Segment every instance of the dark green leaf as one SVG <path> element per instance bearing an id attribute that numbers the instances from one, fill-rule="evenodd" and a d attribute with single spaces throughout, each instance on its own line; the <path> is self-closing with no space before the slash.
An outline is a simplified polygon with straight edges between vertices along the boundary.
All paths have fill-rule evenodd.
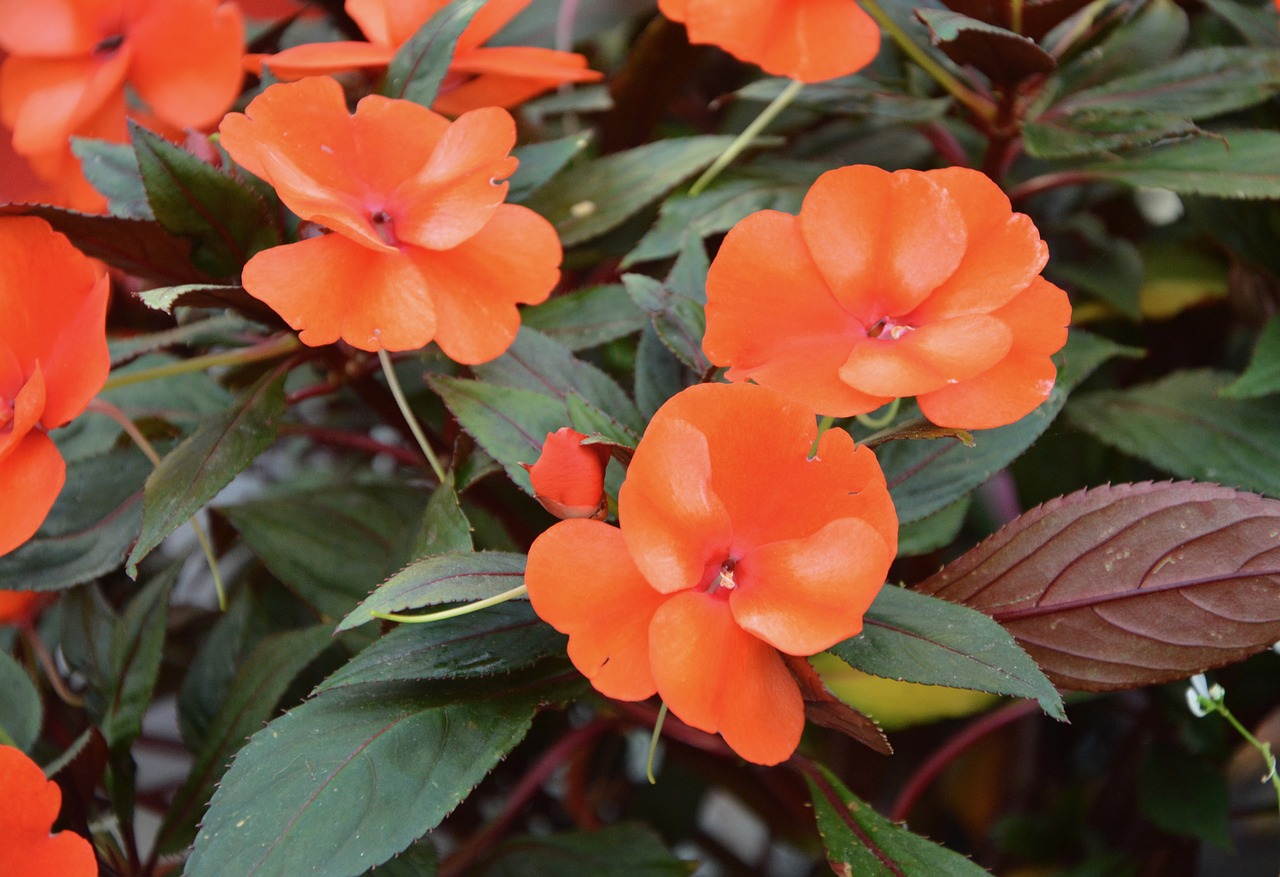
<path id="1" fill-rule="evenodd" d="M 584 288 L 552 299 L 536 307 L 522 310 L 522 325 L 543 333 L 571 351 L 589 348 L 637 332 L 648 323 L 644 314 L 634 306 L 622 285 L 611 284 Z"/>
<path id="2" fill-rule="evenodd" d="M 61 590 L 93 579 L 120 566 L 139 532 L 143 485 L 153 466 L 137 449 L 130 449 L 69 463 L 66 484 L 41 528 L 33 539 L 0 559 L 0 581 L 21 583 L 28 590 Z"/>
<path id="3" fill-rule="evenodd" d="M 711 367 L 702 350 L 702 338 L 705 331 L 705 315 L 703 306 L 692 299 L 678 293 L 661 282 L 642 274 L 623 274 L 624 285 L 636 306 L 649 314 L 659 339 L 687 366 L 700 374 Z"/>
<path id="4" fill-rule="evenodd" d="M 1101 45 L 1077 55 L 1059 68 L 1046 85 L 1044 99 L 1049 100 L 1058 95 L 1114 81 L 1129 74 L 1150 70 L 1174 57 L 1185 42 L 1189 29 L 1187 15 L 1171 0 L 1152 0 L 1143 5 L 1137 13 L 1117 26 Z"/>
<path id="5" fill-rule="evenodd" d="M 702 239 L 714 234 L 727 231 L 748 215 L 766 209 L 797 213 L 806 191 L 805 186 L 789 184 L 769 184 L 748 180 L 738 180 L 714 187 L 694 197 L 677 193 L 662 204 L 657 223 L 622 261 L 623 268 L 641 262 L 668 258 L 680 252 L 690 238 Z"/>
<path id="6" fill-rule="evenodd" d="M 469 679 L 505 674 L 532 666 L 549 657 L 565 655 L 566 638 L 535 616 L 527 601 L 512 601 L 459 617 L 419 624 L 404 624 L 379 639 L 327 679 L 316 689 L 317 693 L 350 686 L 389 682 L 424 682 L 436 680 Z"/>
<path id="7" fill-rule="evenodd" d="M 1138 776 L 1138 802 L 1144 816 L 1164 831 L 1202 839 L 1225 849 L 1231 849 L 1228 815 L 1230 810 L 1228 785 L 1221 768 L 1178 747 L 1156 743 L 1146 753 Z"/>
<path id="8" fill-rule="evenodd" d="M 520 554 L 497 552 L 438 554 L 415 561 L 382 584 L 338 625 L 336 632 L 341 632 L 374 620 L 371 612 L 392 613 L 446 603 L 475 601 L 490 598 L 522 585 L 526 557 Z"/>
<path id="9" fill-rule="evenodd" d="M 165 457 L 147 480 L 141 534 L 128 559 L 130 572 L 139 561 L 211 499 L 275 440 L 279 420 L 285 412 L 284 392 L 285 372 L 277 370 L 264 376 L 244 392 L 237 404 L 221 416 L 209 419 L 190 437 Z"/>
<path id="10" fill-rule="evenodd" d="M 0 729 L 19 750 L 29 751 L 39 736 L 43 713 L 39 694 L 24 668 L 6 652 L 0 652 Z"/>
<path id="11" fill-rule="evenodd" d="M 131 145 L 72 136 L 71 151 L 80 162 L 83 174 L 92 186 L 107 199 L 110 214 L 117 217 L 147 220 L 154 219 L 139 169 L 137 158 Z"/>
<path id="12" fill-rule="evenodd" d="M 546 690 L 544 682 L 498 695 L 477 688 L 474 699 L 451 703 L 418 686 L 375 685 L 325 693 L 286 714 L 255 735 L 237 757 L 212 800 L 186 868 L 186 877 L 216 877 L 251 873 L 258 877 L 353 877 L 390 858 L 440 822 L 525 734 Z"/>
<path id="13" fill-rule="evenodd" d="M 574 134 L 556 140 L 519 147 L 511 152 L 519 161 L 519 167 L 511 179 L 506 201 L 512 203 L 520 203 L 545 184 L 586 148 L 590 141 L 589 135 Z"/>
<path id="14" fill-rule="evenodd" d="M 452 60 L 457 41 L 476 13 L 484 4 L 484 0 L 454 0 L 441 8 L 405 43 L 397 50 L 388 67 L 382 94 L 394 98 L 403 98 L 428 107 L 435 101 L 441 84 Z"/>
<path id="15" fill-rule="evenodd" d="M 137 298 L 149 307 L 172 314 L 174 307 L 179 305 L 208 308 L 231 308 L 252 313 L 261 305 L 239 286 L 231 285 L 186 284 L 177 286 L 159 287 L 137 293 Z"/>
<path id="16" fill-rule="evenodd" d="M 1223 398 L 1222 392 L 1233 376 L 1226 373 L 1201 370 L 1177 372 L 1157 382 L 1125 390 L 1095 392 L 1073 400 L 1069 410 L 1070 422 L 1129 455 L 1146 460 L 1160 469 L 1180 477 L 1229 485 L 1280 497 L 1280 410 L 1269 400 Z"/>
<path id="17" fill-rule="evenodd" d="M 1273 316 L 1264 327 L 1259 337 L 1247 368 L 1238 378 L 1222 388 L 1221 395 L 1228 398 L 1240 399 L 1260 397 L 1280 391 L 1280 316 Z"/>
<path id="18" fill-rule="evenodd" d="M 226 766 L 250 735 L 259 730 L 270 717 L 293 679 L 333 641 L 327 625 L 282 632 L 265 638 L 244 661 L 230 686 L 228 696 L 212 725 L 184 783 L 174 795 L 159 831 L 156 843 L 160 853 L 175 853 L 184 850 L 195 839 L 197 823 Z"/>
<path id="19" fill-rule="evenodd" d="M 1203 133 L 1193 121 L 1175 112 L 1153 112 L 1129 110 L 1101 111 L 1085 109 L 1025 123 L 1022 130 L 1027 153 L 1037 158 L 1066 158 L 1109 152 L 1113 150 L 1149 146 L 1164 140 Z"/>
<path id="20" fill-rule="evenodd" d="M 1052 230 L 1050 246 L 1055 257 L 1044 271 L 1047 278 L 1070 289 L 1087 292 L 1136 322 L 1141 316 L 1140 295 L 1145 273 L 1144 257 L 1132 242 L 1110 232 L 1099 218 L 1093 214 L 1079 213 Z M 1065 246 L 1056 246 L 1061 241 Z"/>
<path id="21" fill-rule="evenodd" d="M 633 448 L 639 440 L 640 431 L 627 427 L 600 409 L 592 405 L 576 393 L 570 393 L 566 400 L 570 427 L 589 436 L 597 433 L 606 440 L 615 444 Z"/>
<path id="22" fill-rule="evenodd" d="M 863 877 L 984 877 L 989 874 L 968 859 L 891 822 L 852 794 L 826 768 L 816 767 L 806 772 L 818 828 L 835 874 Z"/>
<path id="23" fill-rule="evenodd" d="M 953 61 L 962 66 L 971 66 L 983 73 L 995 83 L 1013 85 L 1032 75 L 1049 73 L 1057 66 L 1055 58 L 1030 39 L 1015 32 L 980 21 L 950 10 L 922 8 L 916 10 L 916 15 L 930 30 L 934 45 L 942 49 Z"/>
<path id="24" fill-rule="evenodd" d="M 951 97 L 934 98 L 893 90 L 891 86 L 856 74 L 825 82 L 808 83 L 793 100 L 793 106 L 810 108 L 826 114 L 865 116 L 874 116 L 877 120 L 907 123 L 921 123 L 936 120 L 943 116 L 952 104 Z M 782 78 L 758 79 L 734 93 L 740 99 L 767 102 L 773 101 L 792 80 Z M 783 207 L 778 207 L 789 212 L 796 212 Z"/>
<path id="25" fill-rule="evenodd" d="M 420 491 L 399 485 L 358 485 L 340 483 L 309 490 L 286 493 L 220 509 L 269 570 L 309 606 L 319 619 L 337 619 L 347 614 L 375 585 L 406 562 L 423 508 Z"/>
<path id="26" fill-rule="evenodd" d="M 688 877 L 694 864 L 682 861 L 671 854 L 652 830 L 642 825 L 620 824 L 589 832 L 520 838 L 507 841 L 498 847 L 482 869 L 477 872 L 480 877 L 567 877 L 572 874 L 588 877 Z"/>
<path id="27" fill-rule="evenodd" d="M 1000 625 L 977 610 L 890 585 L 883 588 L 864 618 L 864 632 L 831 648 L 832 653 L 860 671 L 884 678 L 956 688 L 963 688 L 1036 699 L 1047 713 L 1059 719 L 1065 719 L 1060 695 L 1032 660 Z"/>
<path id="28" fill-rule="evenodd" d="M 1211 11 L 1231 24 L 1250 45 L 1272 48 L 1280 48 L 1280 25 L 1274 5 L 1269 3 L 1239 3 L 1232 0 L 1206 0 L 1205 4 Z"/>
<path id="29" fill-rule="evenodd" d="M 915 522 L 902 526 L 899 531 L 898 548 L 898 557 L 904 557 L 925 554 L 950 544 L 957 536 L 965 520 L 970 504 L 969 498 L 965 497 L 933 514 Z"/>
<path id="30" fill-rule="evenodd" d="M 369 872 L 368 877 L 437 877 L 438 855 L 432 842 L 424 838 Z"/>
<path id="31" fill-rule="evenodd" d="M 528 200 L 527 205 L 553 222 L 566 248 L 581 243 L 613 229 L 668 191 L 702 170 L 729 146 L 733 138 L 725 136 L 701 136 L 663 140 L 580 164 L 564 173 L 553 186 L 544 187 Z"/>
<path id="32" fill-rule="evenodd" d="M 1122 161 L 1099 162 L 1082 166 L 1071 171 L 1088 179 L 1111 181 L 1133 186 L 1166 188 L 1181 193 L 1243 199 L 1260 198 L 1280 198 L 1280 132 L 1264 130 L 1235 130 L 1215 132 L 1226 140 L 1204 138 L 1126 153 Z"/>
<path id="33" fill-rule="evenodd" d="M 149 204 L 157 221 L 170 233 L 192 239 L 192 261 L 203 270 L 217 277 L 236 277 L 247 259 L 260 250 L 280 244 L 282 240 L 268 205 L 254 190 L 136 123 L 130 121 L 130 133 Z"/>
<path id="34" fill-rule="evenodd" d="M 651 324 L 645 329 L 637 346 L 635 373 L 635 394 L 638 407 L 649 418 L 666 400 L 695 381 L 696 377 L 670 350 L 663 342 Z"/>
<path id="35" fill-rule="evenodd" d="M 536 391 L 496 385 L 481 381 L 464 380 L 445 376 L 430 376 L 427 382 L 441 397 L 460 425 L 482 449 L 501 464 L 510 478 L 526 492 L 533 492 L 526 471 L 518 464 L 535 462 L 540 454 L 546 435 L 568 424 L 568 416 L 564 401 Z"/>
<path id="36" fill-rule="evenodd" d="M 1099 365 L 1114 356 L 1126 354 L 1129 350 L 1107 340 L 1074 330 L 1067 345 L 1055 358 L 1060 370 L 1058 383 L 1047 401 L 1016 423 L 995 429 L 972 432 L 974 447 L 967 447 L 959 441 L 947 438 L 925 441 L 891 442 L 876 448 L 901 524 L 915 522 L 957 501 L 1015 459 L 1038 438 L 1061 409 L 1068 391 Z"/>
<path id="37" fill-rule="evenodd" d="M 86 214 L 45 205 L 0 205 L 0 215 L 32 215 L 44 219 L 56 230 L 67 236 L 73 245 L 89 256 L 101 259 L 126 273 L 168 284 L 206 283 L 212 278 L 192 263 L 190 242 L 171 234 L 155 221 Z"/>
<path id="38" fill-rule="evenodd" d="M 113 637 L 118 624 L 118 619 L 112 607 L 108 604 L 97 586 L 92 584 L 70 591 L 62 596 L 57 605 L 60 618 L 59 640 L 63 656 L 68 666 L 85 679 L 87 686 L 84 696 L 86 712 L 92 721 L 100 722 L 108 711 L 108 697 L 113 681 L 110 652 Z"/>
<path id="39" fill-rule="evenodd" d="M 189 665 L 183 678 L 178 698 L 178 716 L 180 733 L 189 750 L 194 752 L 202 749 L 211 727 L 226 700 L 239 663 L 252 647 L 269 632 L 267 620 L 259 610 L 256 596 L 251 589 L 239 588 L 232 592 L 227 611 L 219 615 Z"/>
<path id="40" fill-rule="evenodd" d="M 100 723 L 102 732 L 112 750 L 124 750 L 141 734 L 143 715 L 149 705 L 159 672 L 167 625 L 169 594 L 176 581 L 180 565 L 174 565 L 154 579 L 132 599 L 116 625 L 111 641 L 109 655 L 111 688 L 105 715 Z"/>
<path id="41" fill-rule="evenodd" d="M 415 557 L 454 552 L 470 552 L 473 548 L 471 526 L 460 505 L 454 485 L 454 476 L 452 472 L 448 472 L 444 481 L 432 494 L 427 503 L 421 527 L 411 554 Z"/>

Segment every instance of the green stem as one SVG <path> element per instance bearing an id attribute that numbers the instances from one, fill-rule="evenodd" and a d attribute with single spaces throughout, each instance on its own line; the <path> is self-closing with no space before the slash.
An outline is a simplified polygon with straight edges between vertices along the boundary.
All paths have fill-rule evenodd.
<path id="1" fill-rule="evenodd" d="M 112 375 L 103 387 L 104 391 L 139 383 L 195 372 L 222 365 L 238 365 L 277 357 L 297 349 L 301 345 L 295 335 L 284 335 L 250 347 L 191 358 L 152 368 Z"/>
<path id="2" fill-rule="evenodd" d="M 660 707 L 651 738 L 646 766 L 646 775 L 650 785 L 656 785 L 656 780 L 653 770 L 656 751 L 661 732 L 668 712 L 668 705 L 664 701 Z"/>
<path id="3" fill-rule="evenodd" d="M 443 484 L 445 480 L 445 471 L 430 445 L 419 423 L 410 407 L 396 375 L 388 353 L 380 348 L 377 353 L 388 385 L 402 414 L 439 482 Z"/>
<path id="4" fill-rule="evenodd" d="M 862 6 L 880 26 L 899 46 L 904 53 L 914 61 L 958 101 L 987 122 L 993 122 L 996 116 L 996 109 L 993 102 L 971 90 L 944 68 L 902 29 L 875 0 L 858 0 Z"/>
<path id="5" fill-rule="evenodd" d="M 1011 12 L 1011 30 L 1016 33 L 1021 35 L 1023 24 L 1023 0 L 1010 0 Z"/>
<path id="6" fill-rule="evenodd" d="M 689 190 L 689 197 L 696 197 L 755 140 L 776 117 L 791 103 L 802 88 L 804 83 L 793 80 L 738 136 L 730 145 L 703 173 L 694 183 Z"/>
<path id="7" fill-rule="evenodd" d="M 833 426 L 835 419 L 833 416 L 827 415 L 821 418 L 818 424 L 816 435 L 808 456 L 811 459 L 816 457 L 818 445 L 824 433 Z"/>
<path id="8" fill-rule="evenodd" d="M 492 597 L 439 612 L 420 615 L 407 615 L 396 613 L 387 613 L 371 610 L 370 614 L 375 618 L 403 623 L 427 623 L 465 615 L 520 597 L 527 593 L 527 588 L 524 584 Z"/>
<path id="9" fill-rule="evenodd" d="M 118 407 L 98 397 L 91 402 L 88 409 L 105 415 L 113 419 L 124 431 L 156 468 L 161 464 L 161 458 L 154 448 L 129 417 Z M 208 563 L 215 587 L 219 609 L 225 613 L 228 605 L 225 588 L 214 551 L 210 540 L 196 517 L 192 516 L 189 521 Z"/>
<path id="10" fill-rule="evenodd" d="M 1272 753 L 1270 743 L 1260 741 L 1243 726 L 1221 701 L 1213 701 L 1214 709 L 1222 715 L 1249 744 L 1260 752 L 1268 771 L 1262 782 L 1270 782 L 1276 790 L 1277 796 L 1277 805 L 1280 809 L 1280 775 L 1278 775 L 1276 758 Z"/>
<path id="11" fill-rule="evenodd" d="M 0 745 L 15 748 L 19 748 L 16 742 L 6 731 L 3 726 L 0 726 Z"/>
<path id="12" fill-rule="evenodd" d="M 899 412 L 901 401 L 900 397 L 892 400 L 886 407 L 885 413 L 878 417 L 873 417 L 868 414 L 861 414 L 856 416 L 856 420 L 861 424 L 871 430 L 880 430 L 890 425 L 894 420 Z"/>

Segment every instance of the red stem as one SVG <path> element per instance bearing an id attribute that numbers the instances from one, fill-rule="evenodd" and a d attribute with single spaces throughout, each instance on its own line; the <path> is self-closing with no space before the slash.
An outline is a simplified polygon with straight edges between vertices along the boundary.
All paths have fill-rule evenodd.
<path id="1" fill-rule="evenodd" d="M 1020 700 L 986 714 L 969 724 L 933 753 L 914 773 L 897 797 L 888 817 L 895 822 L 905 821 L 929 785 L 953 762 L 966 751 L 985 737 L 1006 726 L 1034 713 L 1038 708 L 1038 703 L 1030 700 Z"/>
<path id="2" fill-rule="evenodd" d="M 279 431 L 283 434 L 303 435 L 318 443 L 375 454 L 387 454 L 406 466 L 422 467 L 426 461 L 420 452 L 414 449 L 380 442 L 366 435 L 328 428 L 301 424 L 282 424 Z"/>
<path id="3" fill-rule="evenodd" d="M 597 718 L 588 724 L 569 732 L 543 754 L 539 760 L 528 770 L 508 797 L 501 812 L 488 824 L 465 842 L 439 867 L 438 877 L 462 877 L 484 852 L 488 851 L 509 828 L 511 824 L 542 786 L 576 751 L 592 742 L 595 738 L 618 725 L 615 719 Z"/>

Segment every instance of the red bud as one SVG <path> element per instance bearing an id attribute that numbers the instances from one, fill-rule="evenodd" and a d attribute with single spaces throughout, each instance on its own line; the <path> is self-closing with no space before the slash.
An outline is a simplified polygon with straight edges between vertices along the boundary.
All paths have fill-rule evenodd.
<path id="1" fill-rule="evenodd" d="M 607 515 L 607 502 L 604 492 L 604 474 L 610 453 L 606 444 L 582 444 L 586 436 L 570 428 L 566 427 L 546 436 L 541 455 L 535 465 L 522 464 L 529 473 L 537 500 L 552 514 L 560 518 L 592 518 L 602 521 Z"/>

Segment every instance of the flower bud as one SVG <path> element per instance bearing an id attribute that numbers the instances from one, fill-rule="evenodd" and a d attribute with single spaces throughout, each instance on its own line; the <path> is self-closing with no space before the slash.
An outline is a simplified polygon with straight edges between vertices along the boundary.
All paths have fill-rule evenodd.
<path id="1" fill-rule="evenodd" d="M 529 473 L 536 499 L 552 514 L 559 518 L 589 518 L 602 521 L 607 515 L 607 501 L 604 491 L 604 474 L 610 453 L 608 447 L 602 444 L 581 444 L 587 436 L 565 426 L 554 433 L 547 434 L 540 457 L 534 465 L 521 464 Z"/>
<path id="2" fill-rule="evenodd" d="M 31 624 L 39 613 L 52 600 L 52 595 L 39 592 L 23 591 L 0 591 L 0 625 L 16 625 L 23 626 Z"/>

